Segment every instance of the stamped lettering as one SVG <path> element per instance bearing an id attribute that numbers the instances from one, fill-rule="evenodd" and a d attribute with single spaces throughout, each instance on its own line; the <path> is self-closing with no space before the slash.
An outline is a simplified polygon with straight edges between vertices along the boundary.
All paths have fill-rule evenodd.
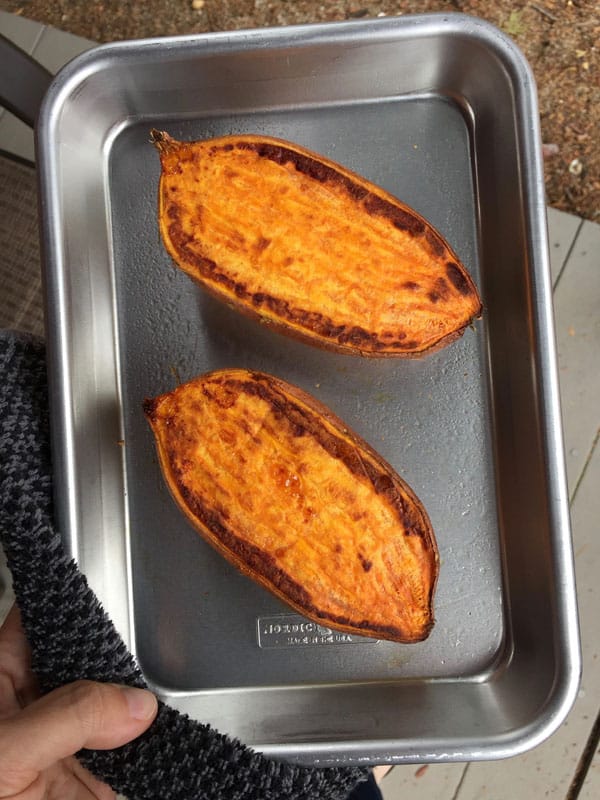
<path id="1" fill-rule="evenodd" d="M 339 645 L 357 645 L 376 644 L 379 640 L 334 630 L 307 619 L 299 615 L 275 615 L 257 618 L 257 640 L 258 646 L 264 649 L 299 647 L 307 647 Z"/>

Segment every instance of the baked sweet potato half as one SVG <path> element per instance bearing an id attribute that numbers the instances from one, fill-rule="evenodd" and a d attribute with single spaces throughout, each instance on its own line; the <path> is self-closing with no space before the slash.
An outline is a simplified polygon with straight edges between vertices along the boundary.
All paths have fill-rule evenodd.
<path id="1" fill-rule="evenodd" d="M 157 398 L 145 400 L 144 411 L 154 433 L 163 474 L 176 502 L 198 532 L 231 563 L 308 618 L 340 630 L 402 642 L 416 642 L 426 638 L 433 624 L 432 601 L 438 570 L 438 553 L 428 514 L 411 489 L 380 456 L 321 404 L 300 389 L 266 374 L 231 368 L 209 373 Z"/>
<path id="2" fill-rule="evenodd" d="M 481 311 L 481 301 L 471 277 L 442 236 L 420 215 L 387 192 L 332 161 L 287 141 L 250 135 L 230 136 L 198 142 L 178 142 L 163 132 L 153 130 L 151 136 L 160 154 L 159 225 L 165 247 L 178 266 L 206 289 L 239 310 L 289 334 L 326 349 L 369 356 L 419 356 L 455 340 Z"/>

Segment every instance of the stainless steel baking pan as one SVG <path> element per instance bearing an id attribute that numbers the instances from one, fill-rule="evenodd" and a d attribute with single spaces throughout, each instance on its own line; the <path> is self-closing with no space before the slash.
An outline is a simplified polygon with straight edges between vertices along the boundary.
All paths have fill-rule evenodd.
<path id="1" fill-rule="evenodd" d="M 66 542 L 135 655 L 149 684 L 169 703 L 270 754 L 319 764 L 486 759 L 512 755 L 538 743 L 559 725 L 574 699 L 579 675 L 578 637 L 557 385 L 537 108 L 532 73 L 511 41 L 488 23 L 458 15 L 432 15 L 105 45 L 76 59 L 52 82 L 37 125 L 42 201 L 58 514 Z M 142 401 L 204 371 L 223 366 L 256 367 L 290 380 L 331 406 L 408 480 L 427 507 L 437 534 L 441 558 L 435 627 L 428 641 L 410 646 L 345 636 L 303 620 L 234 570 L 201 541 L 174 506 L 159 473 L 151 435 L 141 412 Z M 486 314 L 460 341 L 420 361 L 370 360 L 324 353 L 277 335 L 212 300 L 173 267 L 160 242 L 157 225 L 158 158 L 148 140 L 151 126 L 190 139 L 244 131 L 284 137 L 327 155 L 385 187 L 435 223 L 461 257 L 481 289 Z"/>

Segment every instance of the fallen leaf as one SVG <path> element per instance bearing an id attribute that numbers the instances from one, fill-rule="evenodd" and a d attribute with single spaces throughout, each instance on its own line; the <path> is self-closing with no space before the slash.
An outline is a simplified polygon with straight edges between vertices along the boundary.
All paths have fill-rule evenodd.
<path id="1" fill-rule="evenodd" d="M 521 17 L 521 11 L 513 10 L 510 14 L 508 19 L 502 26 L 505 32 L 512 36 L 515 36 L 526 32 L 526 27 L 523 23 Z"/>

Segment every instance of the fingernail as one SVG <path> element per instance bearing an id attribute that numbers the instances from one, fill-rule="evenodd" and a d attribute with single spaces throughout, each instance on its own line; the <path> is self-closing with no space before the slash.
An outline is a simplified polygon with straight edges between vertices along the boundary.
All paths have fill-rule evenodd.
<path id="1" fill-rule="evenodd" d="M 131 717 L 138 720 L 148 720 L 155 714 L 157 706 L 157 701 L 155 696 L 147 690 L 130 687 L 125 687 L 121 689 L 125 695 Z"/>

